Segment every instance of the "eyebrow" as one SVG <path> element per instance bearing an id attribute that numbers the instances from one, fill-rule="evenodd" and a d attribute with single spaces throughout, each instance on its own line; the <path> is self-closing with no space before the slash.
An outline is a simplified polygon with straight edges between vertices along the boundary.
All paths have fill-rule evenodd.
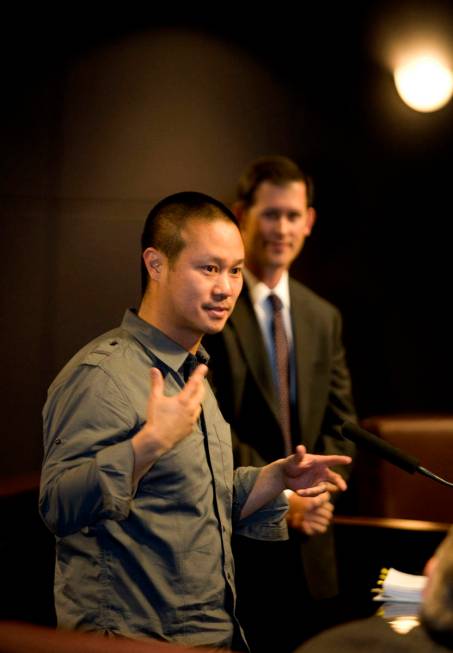
<path id="1" fill-rule="evenodd" d="M 225 260 L 217 256 L 208 256 L 210 255 L 203 256 L 203 255 L 199 257 L 202 261 L 208 260 L 212 261 L 218 264 L 223 264 Z M 246 259 L 242 258 L 237 260 L 232 264 L 232 267 L 239 265 L 244 264 L 245 260 Z"/>

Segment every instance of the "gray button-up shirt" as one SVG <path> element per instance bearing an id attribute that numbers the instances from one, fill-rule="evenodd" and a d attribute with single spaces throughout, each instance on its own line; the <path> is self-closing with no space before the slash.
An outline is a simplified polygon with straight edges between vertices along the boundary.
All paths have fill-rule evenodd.
<path id="1" fill-rule="evenodd" d="M 92 341 L 71 360 L 51 384 L 43 413 L 45 454 L 41 482 L 40 511 L 47 525 L 57 536 L 55 594 L 58 623 L 64 627 L 111 632 L 133 637 L 150 636 L 191 645 L 231 646 L 234 633 L 242 638 L 235 616 L 234 566 L 230 542 L 232 530 L 257 539 L 286 539 L 286 500 L 281 496 L 243 521 L 238 517 L 260 470 L 242 467 L 233 472 L 230 431 L 219 410 L 207 380 L 203 409 L 203 423 L 158 460 L 136 485 L 133 481 L 134 457 L 130 439 L 144 424 L 150 388 L 149 368 L 156 365 L 164 375 L 166 395 L 179 393 L 184 382 L 180 371 L 188 352 L 131 311 L 127 311 L 120 327 Z"/>

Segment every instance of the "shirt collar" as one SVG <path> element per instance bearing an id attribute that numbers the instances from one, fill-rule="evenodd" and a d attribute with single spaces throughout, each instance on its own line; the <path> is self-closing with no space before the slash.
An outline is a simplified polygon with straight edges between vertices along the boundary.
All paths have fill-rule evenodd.
<path id="1" fill-rule="evenodd" d="M 143 346 L 147 349 L 152 351 L 166 366 L 178 373 L 187 358 L 193 355 L 180 345 L 168 337 L 160 330 L 154 326 L 140 318 L 137 314 L 136 309 L 127 309 L 123 318 L 121 326 L 133 336 Z M 200 363 L 208 364 L 209 356 L 204 348 L 200 344 L 196 357 Z"/>
<path id="2" fill-rule="evenodd" d="M 279 297 L 283 304 L 284 308 L 290 309 L 289 280 L 289 276 L 287 271 L 284 271 L 277 285 L 271 290 L 265 283 L 261 281 L 249 270 L 246 267 L 243 272 L 245 281 L 246 281 L 251 299 L 253 304 L 264 304 L 267 300 L 269 294 L 273 293 Z"/>

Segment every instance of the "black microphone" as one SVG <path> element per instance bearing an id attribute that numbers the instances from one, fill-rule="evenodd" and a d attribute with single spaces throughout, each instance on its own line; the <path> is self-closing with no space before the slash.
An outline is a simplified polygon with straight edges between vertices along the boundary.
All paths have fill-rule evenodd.
<path id="1" fill-rule="evenodd" d="M 340 432 L 342 436 L 354 442 L 359 446 L 370 451 L 407 472 L 412 473 L 417 472 L 450 487 L 453 487 L 452 483 L 431 472 L 420 465 L 419 460 L 403 452 L 389 443 L 351 422 L 347 421 L 340 427 Z"/>

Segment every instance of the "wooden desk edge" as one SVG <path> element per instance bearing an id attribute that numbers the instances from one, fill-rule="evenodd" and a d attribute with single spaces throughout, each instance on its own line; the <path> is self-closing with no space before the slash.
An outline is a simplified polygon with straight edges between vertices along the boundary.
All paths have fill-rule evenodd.
<path id="1" fill-rule="evenodd" d="M 333 521 L 334 525 L 359 526 L 406 530 L 447 532 L 452 525 L 448 523 L 436 522 L 418 520 L 391 518 L 356 516 L 347 516 L 335 515 Z"/>

